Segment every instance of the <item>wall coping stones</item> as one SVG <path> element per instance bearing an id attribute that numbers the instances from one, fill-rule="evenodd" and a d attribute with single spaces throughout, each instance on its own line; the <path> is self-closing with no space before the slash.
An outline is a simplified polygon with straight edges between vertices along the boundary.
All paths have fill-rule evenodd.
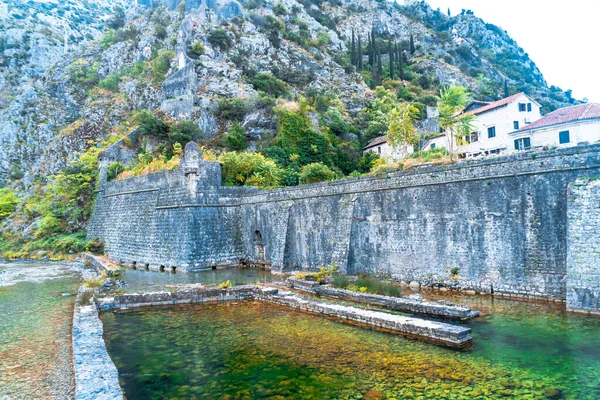
<path id="1" fill-rule="evenodd" d="M 94 305 L 79 305 L 82 295 L 86 290 L 81 288 L 78 293 L 74 309 L 72 332 L 73 362 L 75 375 L 75 400 L 122 400 L 123 396 L 118 379 L 118 372 L 107 351 L 103 337 L 103 325 L 98 316 L 98 311 Z"/>
<path id="2" fill-rule="evenodd" d="M 356 292 L 348 290 L 335 288 L 327 285 L 316 285 L 306 286 L 303 281 L 288 278 L 286 282 L 287 285 L 298 290 L 343 300 L 366 304 L 381 306 L 388 309 L 447 318 L 454 318 L 463 320 L 467 320 L 479 316 L 479 311 L 474 311 L 467 307 L 456 306 L 411 299 Z"/>

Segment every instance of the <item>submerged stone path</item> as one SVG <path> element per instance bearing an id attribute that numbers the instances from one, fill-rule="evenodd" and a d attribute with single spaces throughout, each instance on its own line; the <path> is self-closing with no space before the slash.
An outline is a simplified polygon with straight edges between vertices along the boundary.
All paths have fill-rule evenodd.
<path id="1" fill-rule="evenodd" d="M 342 322 L 397 334 L 455 348 L 467 347 L 472 341 L 470 328 L 439 322 L 369 310 L 354 307 L 309 300 L 290 292 L 280 292 L 276 287 L 245 285 L 222 289 L 212 286 L 197 285 L 168 292 L 161 292 L 137 294 L 124 294 L 98 300 L 98 305 L 101 310 L 120 309 L 128 309 L 141 307 L 210 302 L 233 301 L 237 300 L 254 299 L 271 303 L 335 319 Z"/>
<path id="2" fill-rule="evenodd" d="M 365 293 L 358 292 L 321 285 L 319 283 L 295 279 L 291 277 L 286 282 L 288 286 L 297 290 L 353 302 L 380 306 L 392 310 L 435 316 L 437 317 L 452 318 L 466 320 L 479 316 L 479 312 L 466 307 L 424 301 L 407 298 L 394 297 Z"/>

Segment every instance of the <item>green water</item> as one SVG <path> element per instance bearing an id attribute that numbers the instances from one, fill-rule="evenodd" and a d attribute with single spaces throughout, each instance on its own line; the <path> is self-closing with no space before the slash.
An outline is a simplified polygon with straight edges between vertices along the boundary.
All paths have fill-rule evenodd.
<path id="1" fill-rule="evenodd" d="M 471 304 L 483 312 L 482 317 L 466 324 L 472 327 L 475 342 L 472 352 L 461 352 L 347 325 L 267 304 L 254 302 L 232 304 L 179 306 L 103 314 L 106 344 L 120 374 L 121 383 L 128 399 L 190 398 L 229 399 L 326 399 L 495 398 L 542 399 L 551 398 L 600 399 L 600 320 L 566 313 L 551 305 L 524 303 L 480 297 L 464 297 L 453 300 Z"/>
<path id="2" fill-rule="evenodd" d="M 195 272 L 179 272 L 179 273 L 151 271 L 140 268 L 135 270 L 130 268 L 122 268 L 123 279 L 128 283 L 119 289 L 127 293 L 150 292 L 168 290 L 175 285 L 200 283 L 205 284 L 218 284 L 223 282 L 230 281 L 235 285 L 259 283 L 266 283 L 281 279 L 278 275 L 272 275 L 269 271 L 257 268 L 234 268 L 210 270 L 206 270 Z"/>
<path id="3" fill-rule="evenodd" d="M 9 263 L 0 265 L 0 399 L 67 399 L 72 397 L 73 385 L 71 351 L 71 323 L 75 295 L 80 282 L 79 273 L 72 265 L 57 263 Z"/>

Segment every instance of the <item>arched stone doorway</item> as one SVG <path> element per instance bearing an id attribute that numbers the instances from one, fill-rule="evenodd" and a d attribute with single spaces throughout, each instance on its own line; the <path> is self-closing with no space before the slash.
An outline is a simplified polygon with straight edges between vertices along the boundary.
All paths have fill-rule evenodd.
<path id="1" fill-rule="evenodd" d="M 260 262 L 264 262 L 265 258 L 265 254 L 261 231 L 255 230 L 253 236 L 254 255 L 255 261 Z"/>

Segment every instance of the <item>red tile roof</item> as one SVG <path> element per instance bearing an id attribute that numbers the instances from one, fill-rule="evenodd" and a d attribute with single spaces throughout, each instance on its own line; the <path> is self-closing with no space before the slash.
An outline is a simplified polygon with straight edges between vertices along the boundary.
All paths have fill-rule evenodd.
<path id="1" fill-rule="evenodd" d="M 516 100 L 520 96 L 525 94 L 522 92 L 511 96 L 488 104 L 482 107 L 466 112 L 465 115 L 478 115 L 483 113 L 506 105 Z"/>
<path id="2" fill-rule="evenodd" d="M 388 142 L 387 136 L 381 136 L 377 138 L 376 138 L 373 140 L 362 149 L 366 149 L 380 145 Z"/>
<path id="3" fill-rule="evenodd" d="M 525 131 L 537 128 L 561 124 L 574 121 L 594 119 L 600 119 L 600 104 L 596 103 L 592 103 L 588 104 L 582 104 L 563 108 L 553 111 L 542 118 L 530 124 L 524 126 L 518 131 Z"/>

